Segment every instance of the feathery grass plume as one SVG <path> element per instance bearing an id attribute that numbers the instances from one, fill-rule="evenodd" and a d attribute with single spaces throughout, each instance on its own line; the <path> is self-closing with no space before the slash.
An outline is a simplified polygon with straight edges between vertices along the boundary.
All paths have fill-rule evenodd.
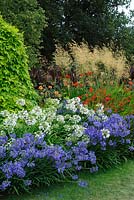
<path id="1" fill-rule="evenodd" d="M 79 45 L 75 42 L 74 41 L 71 45 L 70 43 L 71 53 L 77 63 L 79 64 L 80 68 L 79 70 L 84 72 L 90 70 L 94 71 L 95 72 L 99 70 L 102 71 L 106 71 L 110 73 L 113 69 L 115 73 L 117 77 L 117 78 L 121 77 L 123 73 L 127 74 L 128 77 L 128 70 L 129 68 L 126 63 L 126 59 L 123 53 L 123 52 L 114 55 L 111 49 L 106 47 L 104 47 L 101 49 L 97 47 L 93 48 L 93 53 L 89 48 L 87 43 L 83 43 L 83 42 Z M 101 69 L 100 67 L 101 65 Z"/>
<path id="2" fill-rule="evenodd" d="M 127 64 L 126 63 L 126 59 L 123 53 L 123 52 L 118 53 L 120 54 L 116 54 L 114 55 L 112 51 L 112 50 L 106 47 L 102 47 L 104 48 L 102 49 L 95 48 L 93 53 L 92 55 L 95 61 L 96 66 L 97 65 L 100 63 L 102 63 L 105 67 L 105 71 L 106 69 L 109 73 L 112 70 L 114 70 L 117 77 L 118 78 L 122 76 L 122 74 L 126 74 L 124 75 L 129 76 L 128 70 L 129 68 Z"/>
<path id="3" fill-rule="evenodd" d="M 99 74 L 103 76 L 110 77 L 114 75 L 114 79 L 116 78 L 115 77 L 119 79 L 122 75 L 125 75 L 125 77 L 129 77 L 129 66 L 125 63 L 128 63 L 125 61 L 127 61 L 123 53 L 124 52 L 114 53 L 112 50 L 112 48 L 104 47 L 102 49 L 96 46 L 93 50 L 93 51 L 90 50 L 87 43 L 85 42 L 80 43 L 82 44 L 77 44 L 74 40 L 73 42 L 68 44 L 69 50 L 70 48 L 69 52 L 59 45 L 57 46 L 56 51 L 54 54 L 54 60 L 56 64 L 60 66 L 64 66 L 64 69 L 68 71 L 71 66 L 73 62 L 77 63 L 77 73 L 84 73 L 89 71 L 93 71 L 95 75 L 96 73 Z M 72 58 L 73 56 L 74 60 Z"/>
<path id="4" fill-rule="evenodd" d="M 72 63 L 72 59 L 68 52 L 69 51 L 67 51 L 59 44 L 57 45 L 56 46 L 56 50 L 54 54 L 53 55 L 55 64 L 61 67 L 66 70 L 68 70 L 71 63 Z"/>
<path id="5" fill-rule="evenodd" d="M 80 72 L 78 73 L 83 73 L 88 71 L 92 69 L 92 63 L 94 62 L 91 62 L 91 57 L 92 55 L 87 43 L 83 43 L 83 42 L 79 45 L 74 41 L 71 43 L 69 43 L 70 53 L 74 59 L 77 64 L 78 64 L 79 68 L 77 70 Z M 95 71 L 95 66 L 94 69 Z"/>

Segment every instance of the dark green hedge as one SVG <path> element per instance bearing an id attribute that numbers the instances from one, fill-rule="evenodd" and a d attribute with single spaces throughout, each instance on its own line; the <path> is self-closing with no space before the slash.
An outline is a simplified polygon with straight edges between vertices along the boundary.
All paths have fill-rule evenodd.
<path id="1" fill-rule="evenodd" d="M 28 106 L 32 106 L 36 101 L 38 99 L 38 95 L 35 92 L 32 84 L 31 81 L 28 70 L 28 61 L 25 48 L 23 42 L 23 35 L 14 27 L 10 25 L 3 20 L 1 16 L 0 17 L 0 110 L 7 109 L 15 109 L 16 107 L 15 103 L 17 99 L 22 98 L 26 99 L 27 103 Z"/>

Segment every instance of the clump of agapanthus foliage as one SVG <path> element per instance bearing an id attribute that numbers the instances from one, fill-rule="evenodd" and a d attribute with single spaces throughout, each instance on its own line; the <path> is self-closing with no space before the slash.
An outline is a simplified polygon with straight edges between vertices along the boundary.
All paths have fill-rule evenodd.
<path id="1" fill-rule="evenodd" d="M 85 168 L 91 173 L 95 172 L 101 167 L 106 168 L 117 164 L 124 159 L 132 157 L 134 150 L 134 115 L 124 117 L 110 111 L 104 112 L 104 108 L 102 104 L 98 104 L 95 110 L 90 109 L 82 104 L 79 98 L 61 100 L 54 99 L 47 99 L 44 108 L 37 106 L 29 111 L 25 110 L 25 100 L 20 98 L 17 102 L 22 108 L 21 110 L 15 113 L 5 110 L 0 112 L 0 118 L 1 122 L 0 129 L 0 191 L 16 192 L 18 193 L 24 190 L 27 191 L 32 187 L 42 184 L 48 185 L 54 182 L 56 182 L 67 177 L 77 181 L 78 185 L 85 185 L 85 183 L 81 182 L 77 176 L 77 172 Z"/>

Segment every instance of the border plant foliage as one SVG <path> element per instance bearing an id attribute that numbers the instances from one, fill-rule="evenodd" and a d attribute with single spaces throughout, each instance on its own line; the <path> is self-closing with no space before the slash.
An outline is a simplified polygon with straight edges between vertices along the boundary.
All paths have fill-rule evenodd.
<path id="1" fill-rule="evenodd" d="M 0 69 L 0 109 L 13 109 L 20 108 L 15 106 L 16 99 L 21 98 L 25 98 L 28 104 L 26 104 L 30 107 L 35 103 L 38 97 L 34 90 L 30 77 L 28 70 L 28 59 L 26 54 L 26 50 L 23 43 L 23 35 L 14 27 L 10 25 L 3 20 L 1 16 L 0 17 Z"/>

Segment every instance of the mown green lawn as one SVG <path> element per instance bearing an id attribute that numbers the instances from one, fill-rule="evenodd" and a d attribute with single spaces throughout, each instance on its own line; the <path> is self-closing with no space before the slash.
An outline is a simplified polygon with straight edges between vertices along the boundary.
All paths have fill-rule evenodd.
<path id="1" fill-rule="evenodd" d="M 81 179 L 88 181 L 88 185 L 86 188 L 82 188 L 75 183 L 63 183 L 59 184 L 49 187 L 49 189 L 44 188 L 36 189 L 38 190 L 32 192 L 32 194 L 27 194 L 19 196 L 14 196 L 12 195 L 4 197 L 0 196 L 0 200 L 134 200 L 134 161 L 128 161 L 128 162 L 122 165 L 121 165 L 117 168 L 111 169 L 104 172 L 100 172 L 96 174 L 92 175 L 88 174 L 87 172 L 85 173 L 81 173 L 80 176 Z"/>

